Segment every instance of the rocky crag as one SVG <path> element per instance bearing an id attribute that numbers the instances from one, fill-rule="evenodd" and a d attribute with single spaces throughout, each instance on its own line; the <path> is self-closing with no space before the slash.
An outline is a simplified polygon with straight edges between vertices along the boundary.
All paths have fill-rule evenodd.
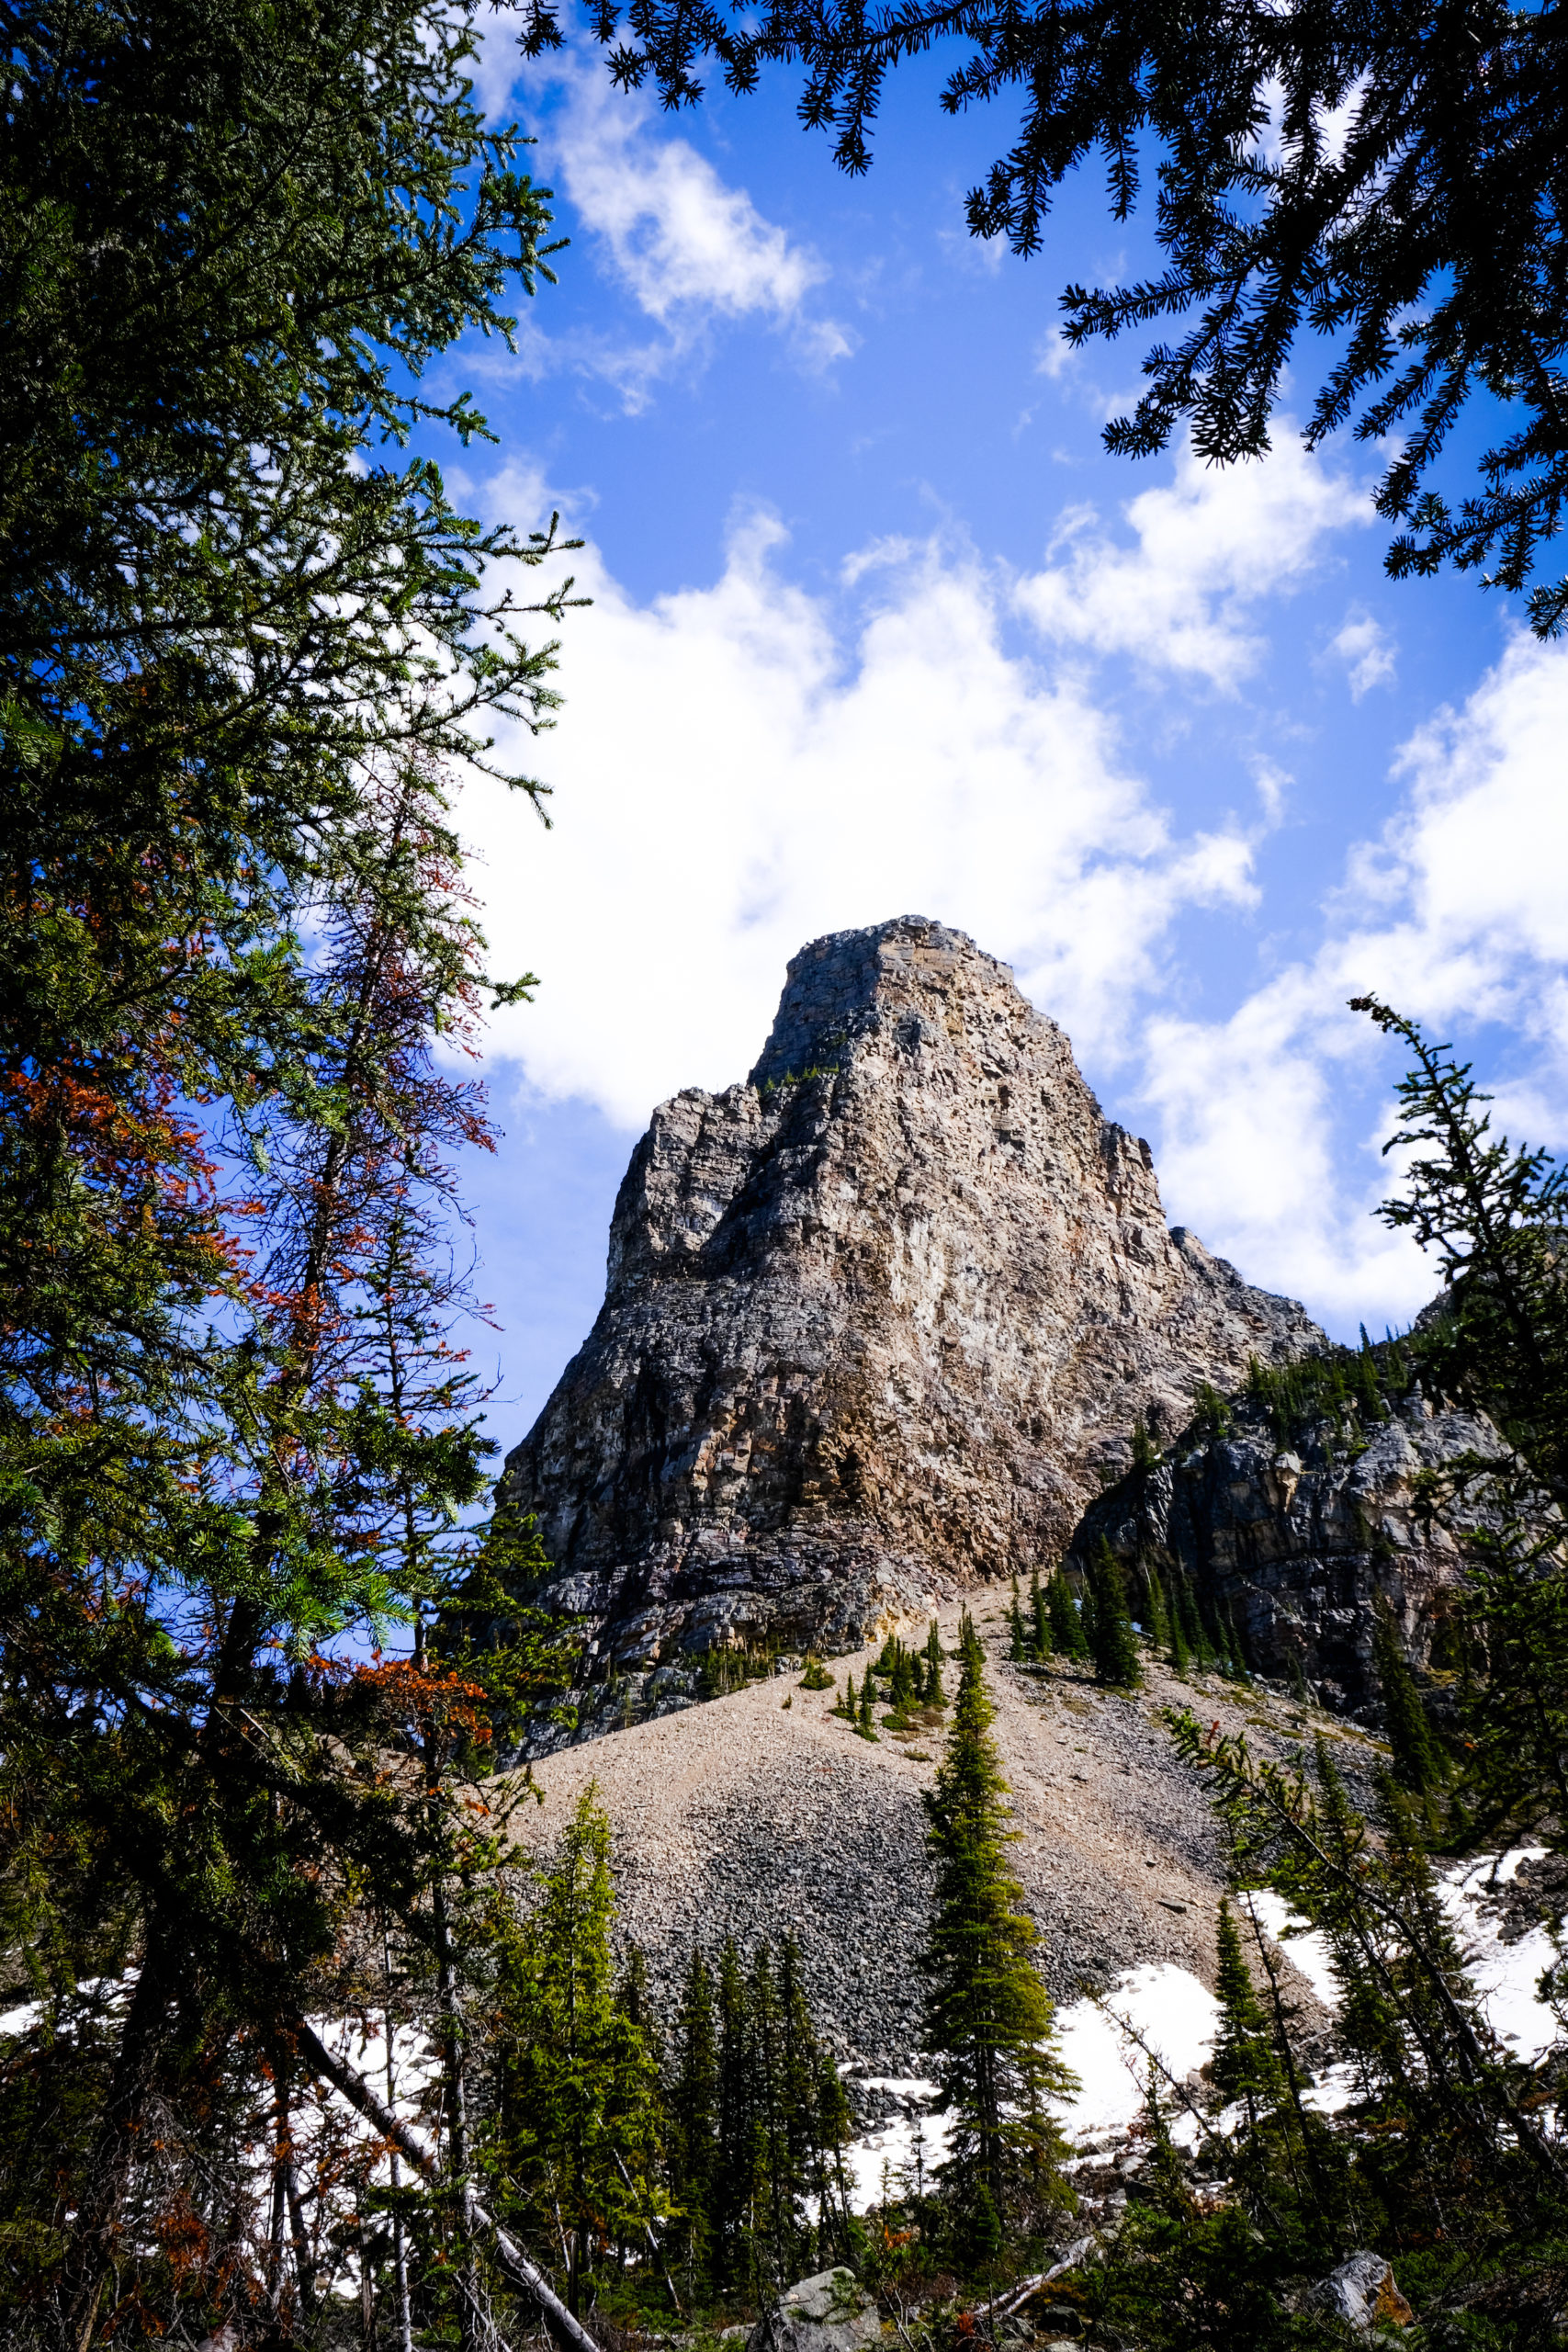
<path id="1" fill-rule="evenodd" d="M 1147 1145 L 1103 1116 L 1060 1029 L 1028 1005 L 1006 967 L 939 923 L 908 918 L 814 942 L 793 960 L 772 1034 L 750 1079 L 716 1095 L 690 1090 L 660 1108 L 631 1161 L 613 1216 L 605 1300 L 591 1334 L 502 1475 L 505 1499 L 537 1515 L 553 1572 L 536 1597 L 582 1627 L 590 1679 L 606 1697 L 585 1710 L 584 1728 L 606 1728 L 607 1705 L 641 1714 L 695 1696 L 702 1653 L 746 1645 L 842 1652 L 974 1583 L 1059 1557 L 1089 1498 L 1127 1463 L 1134 1418 L 1170 1435 L 1187 1421 L 1199 1383 L 1234 1387 L 1253 1358 L 1280 1364 L 1325 1344 L 1300 1306 L 1257 1290 L 1164 1216 Z"/>
<path id="2" fill-rule="evenodd" d="M 1408 1660 L 1441 1684 L 1444 1630 L 1475 1531 L 1497 1523 L 1499 1505 L 1487 1479 L 1454 1480 L 1453 1465 L 1512 1460 L 1495 1428 L 1482 1415 L 1428 1401 L 1417 1379 L 1392 1377 L 1382 1350 L 1360 1360 L 1341 1350 L 1319 1359 L 1293 1408 L 1284 1408 L 1267 1378 L 1221 1406 L 1218 1398 L 1155 1465 L 1132 1471 L 1089 1506 L 1067 1552 L 1068 1569 L 1086 1569 L 1093 1545 L 1103 1536 L 1140 1592 L 1153 1572 L 1169 1594 L 1185 1580 L 1212 1634 L 1233 1627 L 1248 1668 L 1309 1692 L 1325 1706 L 1371 1724 L 1382 1721 L 1372 1643 L 1379 1607 L 1386 1609 Z"/>

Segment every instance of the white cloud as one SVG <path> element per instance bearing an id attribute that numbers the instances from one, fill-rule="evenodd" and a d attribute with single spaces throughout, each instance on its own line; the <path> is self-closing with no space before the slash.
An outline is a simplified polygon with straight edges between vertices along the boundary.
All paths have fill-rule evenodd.
<path id="1" fill-rule="evenodd" d="M 1488 1076 L 1499 1125 L 1559 1147 L 1568 1136 L 1568 798 L 1561 788 L 1561 745 L 1568 728 L 1568 654 L 1519 637 L 1459 710 L 1444 709 L 1409 741 L 1395 766 L 1408 797 L 1379 838 L 1350 852 L 1344 883 L 1325 910 L 1325 936 L 1314 956 L 1273 977 L 1224 1021 L 1207 1024 L 1157 1014 L 1149 1023 L 1147 1091 L 1161 1110 L 1160 1171 L 1168 1199 L 1251 1273 L 1293 1290 L 1344 1323 L 1412 1315 L 1438 1281 L 1429 1260 L 1372 1222 L 1367 1212 L 1392 1185 L 1376 1147 L 1393 1122 L 1385 1083 L 1397 1058 L 1345 1001 L 1370 989 L 1461 1048 L 1484 1023 L 1513 1031 L 1506 1065 Z"/>
<path id="2" fill-rule="evenodd" d="M 1123 509 L 1136 544 L 1121 546 L 1105 533 L 1092 506 L 1069 509 L 1051 547 L 1052 562 L 1019 587 L 1019 605 L 1047 637 L 1104 655 L 1121 654 L 1205 680 L 1220 691 L 1234 693 L 1264 652 L 1256 607 L 1258 598 L 1298 589 L 1320 565 L 1331 533 L 1371 519 L 1365 489 L 1305 452 L 1288 424 L 1266 461 L 1224 469 L 1204 467 L 1188 446 L 1177 459 L 1174 482 L 1144 492 Z"/>
<path id="3" fill-rule="evenodd" d="M 1328 651 L 1346 664 L 1352 699 L 1359 703 L 1371 687 L 1393 684 L 1397 670 L 1393 644 L 1377 620 L 1358 605 L 1350 607 L 1341 627 L 1329 641 Z"/>
<path id="4" fill-rule="evenodd" d="M 1054 382 L 1061 379 L 1071 368 L 1082 365 L 1083 352 L 1070 343 L 1061 326 L 1055 326 L 1042 338 L 1035 347 L 1035 372 Z"/>
<path id="5" fill-rule="evenodd" d="M 1341 161 L 1371 77 L 1363 74 L 1353 80 L 1337 107 L 1327 109 L 1319 105 L 1314 107 L 1322 159 L 1330 165 Z M 1269 169 L 1278 171 L 1286 161 L 1287 150 L 1284 137 L 1286 93 L 1280 77 L 1270 74 L 1258 86 L 1258 93 L 1266 115 L 1253 142 L 1255 155 Z M 1296 142 L 1292 141 L 1290 153 L 1293 160 Z"/>
<path id="6" fill-rule="evenodd" d="M 555 358 L 608 376 L 631 396 L 694 346 L 715 321 L 751 320 L 786 333 L 801 364 L 819 369 L 850 354 L 852 338 L 836 321 L 810 312 L 808 298 L 829 275 L 821 259 L 761 214 L 744 189 L 728 187 L 704 156 L 685 140 L 659 134 L 649 100 L 613 90 L 596 57 L 582 63 L 560 59 L 528 70 L 529 87 L 555 97 L 542 137 L 552 175 L 586 228 L 603 243 L 614 275 L 661 334 L 640 346 L 533 337 L 529 361 L 540 372 Z"/>
<path id="7" fill-rule="evenodd" d="M 977 238 L 966 229 L 944 228 L 937 232 L 937 246 L 953 265 L 965 273 L 996 277 L 1010 260 L 1010 250 L 1006 237 L 998 233 L 987 238 Z"/>
<path id="8" fill-rule="evenodd" d="M 1314 946 L 1214 1019 L 1195 1012 L 1177 927 L 1195 909 L 1232 922 L 1260 906 L 1254 843 L 1280 817 L 1290 778 L 1254 759 L 1265 828 L 1181 834 L 1126 759 L 1089 671 L 1073 658 L 1032 661 L 1010 634 L 1010 617 L 1056 593 L 1049 570 L 1021 582 L 959 542 L 886 539 L 847 559 L 835 589 L 810 594 L 781 576 L 779 525 L 754 513 L 739 523 L 719 580 L 637 605 L 591 549 L 580 571 L 596 604 L 566 632 L 564 726 L 517 756 L 558 784 L 553 834 L 487 785 L 471 788 L 463 820 L 487 860 L 479 876 L 497 970 L 531 967 L 544 976 L 536 1005 L 497 1015 L 492 1045 L 548 1097 L 585 1096 L 630 1128 L 682 1085 L 722 1086 L 745 1074 L 768 1031 L 786 959 L 809 937 L 913 910 L 956 924 L 1015 966 L 1021 987 L 1063 1023 L 1091 1067 L 1122 1071 L 1115 1108 L 1152 1135 L 1168 1208 L 1257 1280 L 1298 1295 L 1338 1329 L 1408 1317 L 1435 1286 L 1431 1267 L 1368 1214 L 1389 1182 L 1376 1148 L 1389 1125 L 1393 1057 L 1345 1000 L 1370 988 L 1450 1035 L 1504 1022 L 1521 1043 L 1498 1093 L 1511 1128 L 1568 1131 L 1568 797 L 1560 790 L 1560 747 L 1568 730 L 1568 654 L 1517 641 L 1459 709 L 1441 712 L 1410 739 L 1396 766 L 1397 816 L 1349 855 Z M 1173 489 L 1148 492 L 1135 550 L 1106 546 L 1100 560 L 1113 585 L 1135 567 L 1145 610 L 1171 613 L 1173 571 L 1224 643 L 1221 582 L 1272 576 L 1240 520 L 1211 515 L 1181 471 Z M 1360 509 L 1303 483 L 1292 458 L 1298 554 Z M 1067 558 L 1076 589 L 1099 611 L 1109 591 L 1078 542 Z M 536 482 L 496 485 L 508 512 L 548 505 Z M 1168 522 L 1179 507 L 1212 554 L 1206 568 Z M 1265 515 L 1289 506 L 1252 473 Z"/>
<path id="9" fill-rule="evenodd" d="M 1568 734 L 1568 654 L 1519 635 L 1460 709 L 1443 708 L 1405 745 L 1397 767 L 1409 786 L 1409 804 L 1375 845 L 1352 856 L 1345 902 L 1406 910 L 1382 937 L 1389 988 L 1435 1019 L 1499 1020 L 1517 1023 L 1568 1051 L 1561 971 L 1568 958 L 1568 796 L 1562 791 L 1562 744 Z"/>
<path id="10" fill-rule="evenodd" d="M 536 1005 L 497 1019 L 493 1040 L 548 1094 L 585 1094 L 628 1125 L 641 1124 L 654 1101 L 685 1084 L 724 1085 L 745 1074 L 767 1034 L 786 960 L 808 937 L 915 910 L 954 923 L 1016 965 L 1021 983 L 1068 1026 L 1081 1050 L 1118 1051 L 1136 994 L 1157 980 L 1166 933 L 1180 909 L 1247 903 L 1251 894 L 1249 842 L 1234 831 L 1180 837 L 1120 760 L 1113 727 L 1072 675 L 1047 676 L 1007 644 L 1008 581 L 962 547 L 890 543 L 874 549 L 852 616 L 782 581 L 773 559 L 780 526 L 755 514 L 739 524 L 721 580 L 637 606 L 591 556 L 581 576 L 596 605 L 571 622 L 564 669 L 570 712 L 545 761 L 558 787 L 551 835 L 484 786 L 470 791 L 464 823 L 489 860 L 484 887 L 498 969 L 528 964 L 545 978 Z M 525 512 L 542 501 L 514 483 L 505 503 Z"/>
<path id="11" fill-rule="evenodd" d="M 1255 786 L 1268 824 L 1271 830 L 1282 820 L 1290 791 L 1294 782 L 1293 776 L 1267 757 L 1256 756 L 1252 762 Z"/>

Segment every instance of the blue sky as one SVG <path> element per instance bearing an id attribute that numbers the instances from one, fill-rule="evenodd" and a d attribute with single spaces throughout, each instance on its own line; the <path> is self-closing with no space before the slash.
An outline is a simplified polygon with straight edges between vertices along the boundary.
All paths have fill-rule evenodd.
<path id="1" fill-rule="evenodd" d="M 1100 428 L 1137 390 L 1138 346 L 1067 354 L 1055 330 L 1061 286 L 1138 273 L 1152 258 L 1146 223 L 1113 224 L 1093 173 L 1066 191 L 1044 254 L 1026 264 L 967 237 L 962 199 L 1010 129 L 994 113 L 950 123 L 934 103 L 945 61 L 929 61 L 889 93 L 870 176 L 851 184 L 795 119 L 789 82 L 674 118 L 612 92 L 595 58 L 573 54 L 527 72 L 493 18 L 480 88 L 531 131 L 570 248 L 525 319 L 517 354 L 465 346 L 443 373 L 472 388 L 501 441 L 446 469 L 477 510 L 532 526 L 555 505 L 588 543 L 576 570 L 594 605 L 566 624 L 558 729 L 507 753 L 553 786 L 554 830 L 481 781 L 461 806 L 497 970 L 539 973 L 537 1001 L 495 1017 L 487 1069 L 504 1142 L 469 1182 L 501 1382 L 491 1426 L 507 1444 L 521 1436 L 597 1310 L 614 1190 L 653 1103 L 681 1088 L 743 1078 L 766 1033 L 789 955 L 821 932 L 919 911 L 969 931 L 1068 1032 L 1107 1112 L 1151 1139 L 1168 1210 L 1257 1281 L 1299 1296 L 1337 1335 L 1407 1319 L 1434 1285 L 1427 1267 L 1373 1221 L 1396 1060 L 1343 1001 L 1375 989 L 1475 1055 L 1509 1127 L 1560 1145 L 1568 1127 L 1566 653 L 1535 648 L 1512 612 L 1469 580 L 1392 585 L 1367 494 L 1376 454 L 1348 443 L 1309 458 L 1285 425 L 1266 462 L 1216 474 L 1179 449 L 1135 467 L 1102 455 Z"/>

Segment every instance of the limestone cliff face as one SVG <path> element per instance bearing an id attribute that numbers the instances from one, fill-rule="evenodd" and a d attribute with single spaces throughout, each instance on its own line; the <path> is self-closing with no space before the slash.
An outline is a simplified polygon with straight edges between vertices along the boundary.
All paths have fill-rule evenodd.
<path id="1" fill-rule="evenodd" d="M 1275 1363 L 1323 1343 L 1300 1306 L 1253 1289 L 1163 1215 L 1147 1146 L 1102 1116 L 1061 1030 L 1025 1002 L 1008 968 L 938 923 L 908 918 L 812 943 L 793 960 L 773 1033 L 749 1080 L 716 1095 L 691 1090 L 659 1108 L 627 1170 L 613 1217 L 605 1301 L 592 1332 L 502 1476 L 507 1498 L 537 1513 L 555 1571 L 540 1599 L 584 1621 L 595 1676 L 635 1677 L 643 1703 L 680 1698 L 697 1654 L 716 1645 L 764 1641 L 843 1650 L 963 1584 L 1058 1556 L 1105 1472 L 1121 1469 L 1136 1412 L 1170 1433 L 1184 1424 L 1197 1381 L 1234 1385 L 1252 1354 Z"/>

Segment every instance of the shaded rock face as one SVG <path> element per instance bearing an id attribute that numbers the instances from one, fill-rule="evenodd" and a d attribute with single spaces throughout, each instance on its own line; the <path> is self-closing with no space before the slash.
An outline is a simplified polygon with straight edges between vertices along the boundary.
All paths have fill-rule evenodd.
<path id="1" fill-rule="evenodd" d="M 1371 1723 L 1381 1718 L 1372 1636 L 1379 1596 L 1387 1603 L 1406 1656 L 1416 1668 L 1427 1668 L 1473 1530 L 1496 1523 L 1497 1508 L 1483 1481 L 1453 1498 L 1433 1476 L 1465 1456 L 1507 1462 L 1509 1450 L 1485 1417 L 1459 1409 L 1433 1409 L 1417 1385 L 1364 1432 L 1364 1450 L 1352 1450 L 1326 1419 L 1281 1449 L 1268 1413 L 1244 1396 L 1234 1400 L 1224 1435 L 1189 1430 L 1156 1469 L 1132 1473 L 1089 1506 L 1068 1550 L 1068 1568 L 1085 1569 L 1096 1540 L 1103 1535 L 1127 1571 L 1134 1594 L 1148 1571 L 1189 1579 L 1211 1629 L 1223 1617 L 1235 1625 L 1247 1666 L 1264 1675 L 1304 1681 L 1324 1704 Z"/>
<path id="2" fill-rule="evenodd" d="M 591 1334 L 502 1475 L 503 1495 L 537 1514 L 554 1571 L 539 1600 L 584 1622 L 592 1677 L 631 1679 L 643 1706 L 689 1696 L 696 1656 L 711 1647 L 764 1643 L 841 1652 L 969 1582 L 1057 1557 L 1105 1470 L 1124 1464 L 1134 1415 L 1172 1431 L 1185 1421 L 1198 1381 L 1234 1385 L 1252 1355 L 1278 1363 L 1323 1343 L 1300 1306 L 1253 1289 L 1163 1215 L 1147 1146 L 1102 1116 L 1060 1029 L 1028 1005 L 1006 967 L 938 923 L 909 918 L 814 942 L 793 960 L 773 1030 L 750 1079 L 716 1095 L 691 1090 L 660 1107 L 631 1160 L 613 1216 L 605 1301 Z"/>

